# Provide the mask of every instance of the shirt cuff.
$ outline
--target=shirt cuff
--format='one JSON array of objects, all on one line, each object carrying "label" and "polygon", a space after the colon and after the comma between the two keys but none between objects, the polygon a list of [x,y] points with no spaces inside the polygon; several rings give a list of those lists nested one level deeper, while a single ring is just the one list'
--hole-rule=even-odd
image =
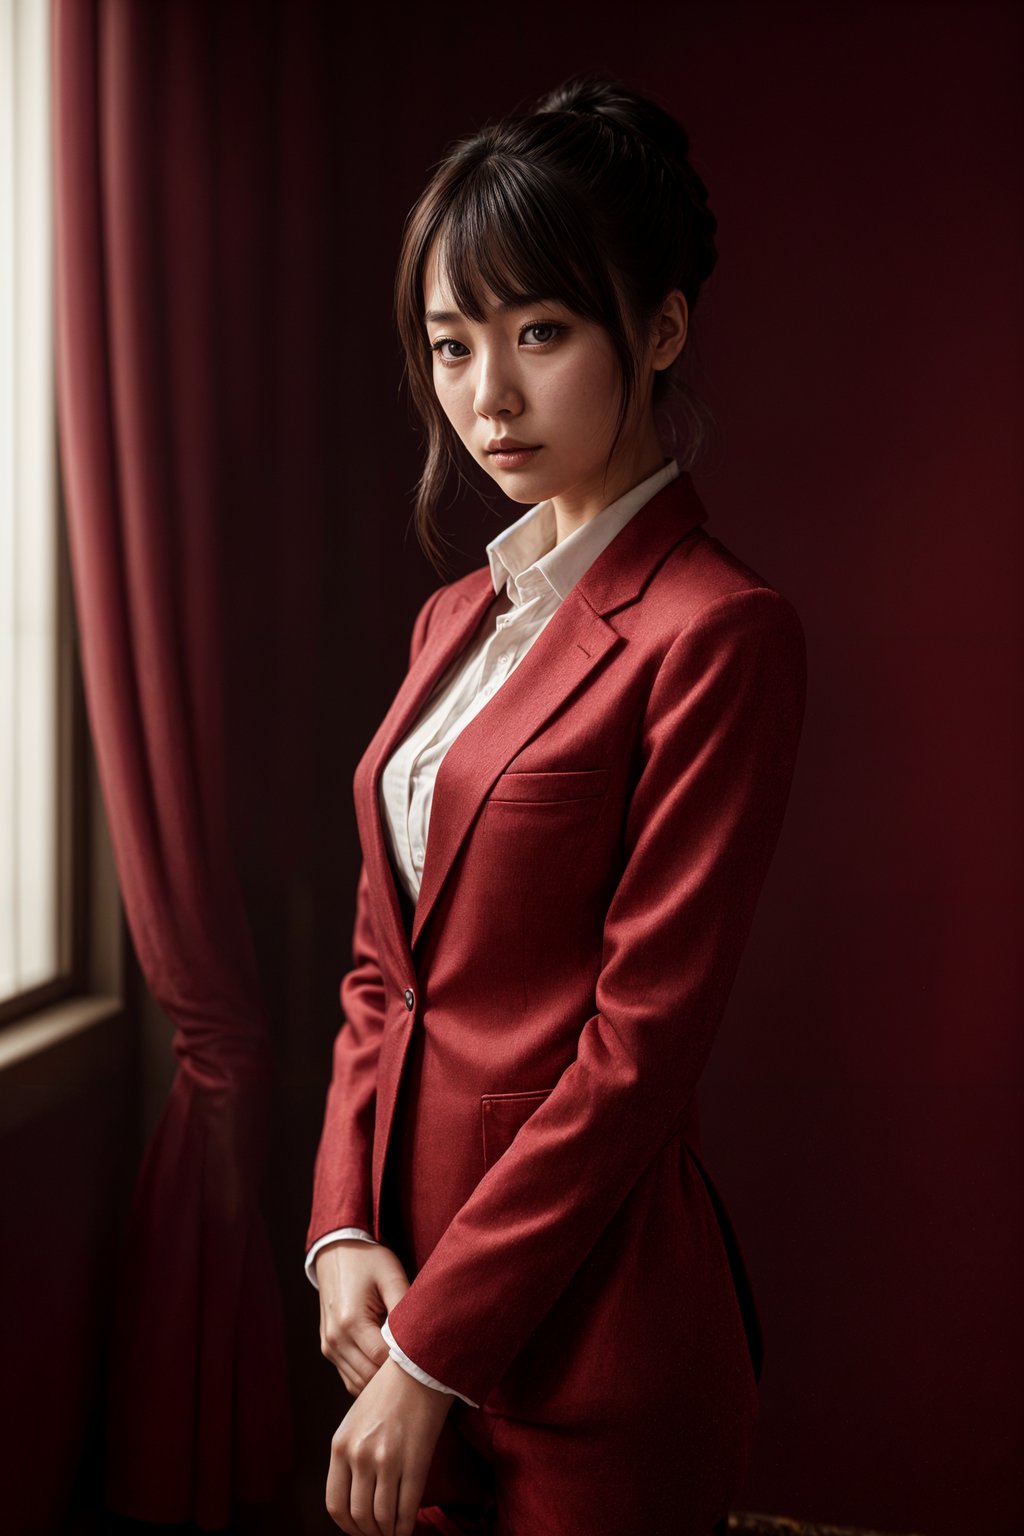
[{"label": "shirt cuff", "polygon": [[381,1326],[381,1332],[389,1348],[390,1357],[416,1379],[428,1386],[447,1394],[459,1397],[471,1407],[478,1408],[479,1404],[453,1389],[446,1386],[428,1374],[415,1364],[400,1348],[392,1335],[387,1318]]},{"label": "shirt cuff", "polygon": [[347,1238],[357,1238],[372,1243],[377,1242],[369,1232],[357,1227],[346,1227],[329,1232],[316,1240],[306,1256],[305,1263],[305,1274],[314,1288],[319,1289],[315,1275],[315,1259],[319,1251],[330,1243]]},{"label": "shirt cuff", "polygon": [[[416,1379],[422,1383],[446,1394],[458,1396],[471,1407],[478,1408],[479,1404],[441,1383],[417,1366],[401,1349],[393,1337],[386,1318],[380,1330],[389,1348],[390,1357]],[[347,1238],[359,1239],[372,1243],[377,1242],[369,1232],[357,1227],[346,1227],[326,1233],[316,1241],[310,1249],[305,1261],[305,1272],[314,1288],[319,1289],[315,1276],[315,1261],[317,1253],[330,1243]]]}]

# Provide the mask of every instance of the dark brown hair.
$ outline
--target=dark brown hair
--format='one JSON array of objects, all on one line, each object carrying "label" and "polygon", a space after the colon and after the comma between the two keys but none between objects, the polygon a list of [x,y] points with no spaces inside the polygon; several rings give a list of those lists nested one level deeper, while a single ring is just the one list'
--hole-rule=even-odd
[{"label": "dark brown hair", "polygon": [[[689,163],[689,139],[680,124],[655,102],[617,80],[592,73],[570,79],[524,111],[511,114],[452,144],[407,217],[396,277],[395,314],[413,406],[426,431],[426,458],[417,488],[414,516],[419,544],[442,576],[442,539],[435,521],[439,496],[451,466],[462,476],[457,454],[461,444],[437,399],[424,320],[423,278],[427,254],[437,236],[440,265],[461,312],[479,323],[486,317],[482,293],[486,286],[502,301],[525,304],[551,298],[606,329],[619,360],[622,385],[618,424],[607,459],[609,465],[639,389],[639,339],[672,288],[683,290],[691,315],[716,261],[716,220],[708,207],[706,186]],[[659,406],[671,390],[679,396],[690,430],[682,467],[690,467],[701,448],[710,412],[691,388],[674,377],[680,359],[655,375],[653,401]]]}]

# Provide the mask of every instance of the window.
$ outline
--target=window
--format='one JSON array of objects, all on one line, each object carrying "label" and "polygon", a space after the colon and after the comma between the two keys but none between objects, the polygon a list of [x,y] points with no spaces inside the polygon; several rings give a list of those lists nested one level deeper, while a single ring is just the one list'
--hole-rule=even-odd
[{"label": "window", "polygon": [[70,983],[71,953],[68,903],[71,817],[69,609],[58,508],[53,356],[49,16],[47,0],[0,0],[0,1018],[20,1013],[67,990]]}]

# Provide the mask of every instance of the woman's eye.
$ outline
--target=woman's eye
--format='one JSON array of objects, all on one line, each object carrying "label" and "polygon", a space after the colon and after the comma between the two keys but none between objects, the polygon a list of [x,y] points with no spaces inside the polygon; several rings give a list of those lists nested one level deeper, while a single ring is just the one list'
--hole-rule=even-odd
[{"label": "woman's eye", "polygon": [[528,332],[547,331],[552,333],[550,336],[543,340],[537,345],[543,345],[553,339],[555,334],[565,328],[553,322],[539,322],[525,327],[523,334]]},{"label": "woman's eye", "polygon": [[[461,343],[451,338],[442,337],[432,343],[430,349],[444,366],[451,367],[463,361],[468,349]],[[550,333],[541,336],[539,340],[527,344],[529,350],[539,350],[551,344],[558,334],[568,328],[563,323],[546,321],[533,323],[523,327],[520,333],[520,340],[531,333]],[[444,350],[450,347],[463,348],[462,352],[454,355]]]},{"label": "woman's eye", "polygon": [[438,355],[441,361],[450,363],[462,359],[452,358],[443,354],[441,349],[448,346],[460,346],[463,344],[448,338],[441,338],[432,344],[431,350]]}]

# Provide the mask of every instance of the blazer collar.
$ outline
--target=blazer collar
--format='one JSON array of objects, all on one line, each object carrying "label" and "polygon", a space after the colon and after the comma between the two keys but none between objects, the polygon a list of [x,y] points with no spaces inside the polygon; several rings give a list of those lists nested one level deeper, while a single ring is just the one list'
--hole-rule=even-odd
[{"label": "blazer collar", "polygon": [[550,499],[539,502],[493,538],[485,548],[496,594],[507,587],[514,603],[522,602],[521,584],[528,583],[531,591],[547,589],[557,603],[562,601],[602,551],[645,503],[681,472],[676,458],[666,458],[660,467],[558,543],[554,509]]},{"label": "blazer collar", "polygon": [[383,958],[397,978],[415,976],[412,954],[470,826],[498,776],[609,653],[626,642],[608,618],[639,598],[672,549],[708,519],[687,471],[668,482],[630,518],[577,581],[497,696],[466,725],[441,761],[432,807],[421,887],[410,930],[406,926],[381,820],[379,785],[385,762],[418,715],[436,684],[469,643],[495,598],[491,568],[483,565],[458,582],[449,602],[442,596],[427,639],[357,767],[354,781],[357,818],[369,882],[385,920],[374,919]]}]

